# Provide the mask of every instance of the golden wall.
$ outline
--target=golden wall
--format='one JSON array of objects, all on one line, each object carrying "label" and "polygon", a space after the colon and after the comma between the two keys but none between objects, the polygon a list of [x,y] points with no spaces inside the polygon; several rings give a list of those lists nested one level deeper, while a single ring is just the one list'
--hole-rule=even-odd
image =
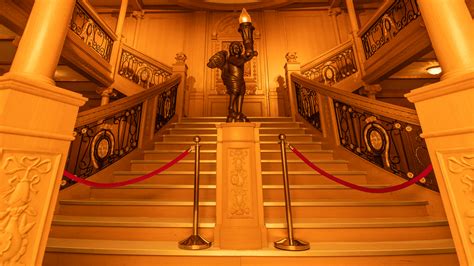
[{"label": "golden wall", "polygon": [[[224,116],[227,112],[227,98],[217,70],[212,70],[206,67],[207,60],[216,52],[225,48],[232,41],[242,39],[237,31],[239,12],[201,12],[165,13],[157,13],[131,14],[126,18],[123,35],[127,44],[160,61],[170,65],[175,62],[174,55],[179,52],[184,52],[187,56],[188,72],[186,98],[188,99],[186,108],[188,116]],[[305,63],[337,45],[337,33],[343,42],[349,38],[350,26],[348,15],[344,12],[337,17],[337,27],[326,10],[317,10],[313,11],[270,11],[250,12],[255,29],[254,35],[255,48],[260,54],[247,64],[245,76],[248,94],[244,104],[244,112],[249,116],[288,116],[286,95],[284,65],[286,61],[285,56],[286,52],[297,52],[299,62]],[[111,27],[115,29],[116,15],[102,14]],[[360,14],[360,19],[362,23],[369,19],[372,12],[368,11]]]}]

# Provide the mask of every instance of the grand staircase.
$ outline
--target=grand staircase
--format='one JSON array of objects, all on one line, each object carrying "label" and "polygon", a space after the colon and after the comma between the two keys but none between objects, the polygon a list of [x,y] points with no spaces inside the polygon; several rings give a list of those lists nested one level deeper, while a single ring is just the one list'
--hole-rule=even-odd
[{"label": "grand staircase", "polygon": [[[288,163],[295,233],[295,238],[311,242],[311,249],[303,252],[291,252],[274,249],[272,242],[286,237],[285,209],[278,134],[285,133],[287,140],[320,167],[335,175],[348,181],[370,187],[382,187],[388,185],[369,182],[367,174],[363,169],[351,169],[348,162],[333,157],[333,151],[324,149],[318,133],[304,127],[303,123],[293,122],[288,118],[255,118],[251,121],[261,123],[260,140],[265,219],[269,243],[268,248],[260,250],[222,250],[215,247],[200,251],[179,250],[177,242],[186,238],[192,233],[192,212],[194,165],[193,154],[161,174],[138,184],[114,189],[92,189],[87,197],[60,201],[53,223],[43,265],[234,265],[458,265],[446,217],[432,217],[428,215],[428,202],[403,199],[395,193],[383,194],[372,194],[352,190],[331,182],[310,169],[293,154],[288,151]],[[193,144],[193,137],[198,134],[201,138],[200,235],[209,240],[213,240],[215,222],[216,160],[217,132],[215,123],[224,122],[224,118],[194,118],[175,123],[158,138],[153,150],[143,151],[143,159],[130,161],[130,171],[119,171],[114,173],[114,181],[126,180],[149,172],[168,162]]]}]

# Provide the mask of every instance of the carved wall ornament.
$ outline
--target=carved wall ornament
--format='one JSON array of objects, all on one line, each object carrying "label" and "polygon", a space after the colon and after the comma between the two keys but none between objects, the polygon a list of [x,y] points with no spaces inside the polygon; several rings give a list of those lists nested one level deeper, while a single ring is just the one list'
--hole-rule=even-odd
[{"label": "carved wall ornament", "polygon": [[40,183],[43,176],[51,171],[52,167],[52,159],[47,159],[42,156],[33,155],[29,156],[25,155],[13,155],[6,156],[1,165],[1,170],[7,179],[8,185],[8,189],[0,192],[0,240],[0,265],[25,265],[21,261],[22,257],[26,252],[29,247],[28,239],[28,234],[37,222],[38,210],[35,210],[30,204],[33,200],[34,195],[39,192],[35,187]]},{"label": "carved wall ornament", "polygon": [[229,168],[229,180],[230,184],[229,189],[229,200],[228,204],[229,214],[231,218],[239,218],[248,217],[251,215],[250,210],[250,193],[249,172],[248,173],[249,165],[249,153],[248,149],[229,149],[229,156],[231,164]]}]

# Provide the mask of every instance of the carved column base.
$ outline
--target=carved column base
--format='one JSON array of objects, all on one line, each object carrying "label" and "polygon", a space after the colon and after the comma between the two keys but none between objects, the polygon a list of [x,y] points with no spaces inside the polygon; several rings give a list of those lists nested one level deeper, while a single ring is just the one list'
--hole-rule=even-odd
[{"label": "carved column base", "polygon": [[263,198],[260,161],[259,134],[259,125],[255,123],[224,123],[217,125],[218,133],[217,156],[217,183],[215,244],[222,249],[260,249],[268,245],[263,213]]},{"label": "carved column base", "polygon": [[425,138],[438,183],[441,195],[455,245],[460,265],[474,265],[474,117],[473,113],[474,91],[474,72],[460,77],[448,79],[415,90],[406,95],[409,100],[415,103],[416,108],[423,131],[422,137]]},{"label": "carved column base", "polygon": [[37,82],[8,74],[8,78],[0,76],[0,232],[1,245],[0,260],[0,265],[41,265],[44,252],[61,180],[62,174],[67,157],[73,129],[76,119],[79,106],[84,104],[85,99],[78,94],[54,86],[43,82]]}]

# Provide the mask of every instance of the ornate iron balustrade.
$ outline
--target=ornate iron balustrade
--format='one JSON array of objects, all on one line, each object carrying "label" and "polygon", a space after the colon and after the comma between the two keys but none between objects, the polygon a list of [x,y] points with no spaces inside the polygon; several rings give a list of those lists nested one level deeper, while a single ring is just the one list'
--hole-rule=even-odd
[{"label": "ornate iron balustrade", "polygon": [[331,57],[327,59],[323,62],[312,67],[306,70],[301,71],[303,75],[310,79],[326,85],[331,86],[343,80],[348,77],[357,72],[357,66],[352,46],[350,46]]},{"label": "ornate iron balustrade", "polygon": [[[355,154],[373,163],[382,168],[402,177],[407,180],[412,178],[430,164],[430,160],[425,141],[420,136],[422,131],[420,126],[401,121],[372,113],[363,109],[354,107],[346,103],[338,101],[334,101],[334,106],[335,110],[340,143],[344,147]],[[420,185],[439,192],[438,187],[433,172],[421,181]]]},{"label": "ornate iron balustrade", "polygon": [[169,71],[148,62],[144,60],[132,53],[126,50],[122,50],[122,51],[118,73],[125,78],[130,80],[146,89],[154,86],[158,84],[162,83],[166,80],[171,77],[172,73]]},{"label": "ornate iron balustrade", "polygon": [[420,16],[421,14],[417,4],[415,0],[396,0],[375,22],[361,37],[366,59],[367,59],[374,55],[379,49],[393,38],[410,23]]},{"label": "ornate iron balustrade", "polygon": [[70,24],[70,29],[76,34],[90,47],[103,58],[109,62],[110,62],[111,55],[113,44],[113,38],[96,22],[94,20],[81,5],[77,2],[74,10]]},{"label": "ornate iron balustrade", "polygon": [[318,95],[317,95],[316,91],[306,88],[301,85],[297,83],[294,83],[295,86],[297,103],[298,113],[306,120],[310,123],[317,129],[321,132],[321,126]]},{"label": "ornate iron balustrade", "polygon": [[[86,178],[98,172],[117,161],[135,149],[138,145],[142,113],[142,103],[118,112],[104,119],[81,126],[75,128],[73,133],[76,138],[71,144],[67,163],[65,169],[70,172],[82,178]],[[64,177],[60,188],[65,188],[75,183]]]},{"label": "ornate iron balustrade", "polygon": [[[430,160],[425,141],[420,137],[421,128],[415,111],[401,107],[373,100],[351,93],[329,87],[310,80],[301,75],[293,74],[291,76],[295,91],[299,114],[321,132],[321,125],[323,120],[330,121],[335,117],[334,123],[338,130],[339,141],[344,148],[382,168],[405,179],[410,179],[424,170],[426,166],[430,164]],[[418,184],[434,191],[439,191],[435,177],[432,173],[423,179]],[[321,111],[321,97],[330,97],[334,103],[334,115],[328,113],[333,108],[326,108]]]},{"label": "ornate iron balustrade", "polygon": [[171,87],[167,90],[162,92],[158,97],[157,106],[157,110],[155,122],[155,132],[159,131],[176,113],[176,105],[178,85],[177,83],[175,86]]}]

